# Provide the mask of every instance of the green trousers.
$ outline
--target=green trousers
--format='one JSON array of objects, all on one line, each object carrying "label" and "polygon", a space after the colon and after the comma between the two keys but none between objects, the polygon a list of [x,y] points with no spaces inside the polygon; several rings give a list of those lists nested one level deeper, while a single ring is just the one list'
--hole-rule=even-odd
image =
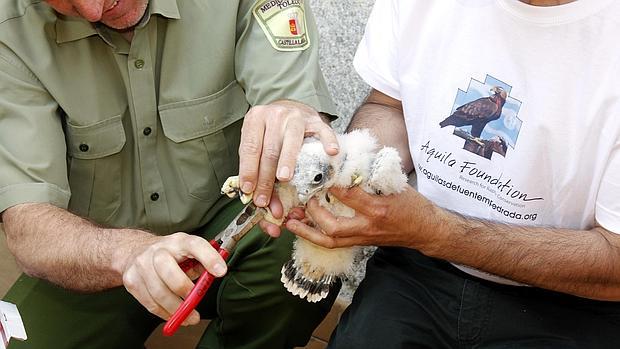
[{"label": "green trousers", "polygon": [[[338,292],[333,289],[328,299],[316,304],[307,302],[288,293],[280,283],[280,268],[290,257],[293,238],[291,232],[284,232],[279,239],[271,239],[256,226],[239,243],[228,261],[229,269],[228,274],[213,285],[197,309],[203,318],[212,319],[197,348],[256,348],[273,349],[303,346],[307,343],[313,331],[330,309]],[[94,294],[79,294],[59,288],[45,281],[22,275],[6,295],[5,300],[16,304],[23,318],[29,339],[24,342],[12,341],[9,348],[48,349],[131,349],[144,348],[144,342],[152,332],[162,321],[149,313],[122,287]],[[228,224],[241,208],[240,203],[234,202],[224,208],[204,231],[207,239],[213,236]]]}]

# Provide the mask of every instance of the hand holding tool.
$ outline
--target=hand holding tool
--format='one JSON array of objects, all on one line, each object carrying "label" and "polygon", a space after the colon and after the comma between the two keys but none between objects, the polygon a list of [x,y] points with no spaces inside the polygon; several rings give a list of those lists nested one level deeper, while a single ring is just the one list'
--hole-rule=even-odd
[{"label": "hand holding tool", "polygon": [[[232,251],[232,250],[241,238],[255,225],[263,218],[267,211],[263,208],[257,208],[253,203],[249,203],[244,208],[225,229],[216,236],[210,243],[218,252],[225,262]],[[168,320],[163,329],[164,336],[172,336],[192,311],[196,307],[207,292],[216,277],[205,270],[197,280],[193,288],[176,311]],[[199,263],[194,259],[187,259],[179,264],[182,270],[187,271]]]}]

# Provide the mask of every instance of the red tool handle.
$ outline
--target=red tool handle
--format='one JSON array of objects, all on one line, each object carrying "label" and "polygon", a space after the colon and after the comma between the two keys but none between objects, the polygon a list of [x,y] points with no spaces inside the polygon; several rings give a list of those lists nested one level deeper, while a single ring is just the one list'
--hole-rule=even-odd
[{"label": "red tool handle", "polygon": [[[183,322],[195,308],[199,303],[207,292],[216,277],[205,270],[198,279],[187,297],[175,312],[168,320],[163,329],[163,334],[166,336],[171,336],[176,332]],[[195,259],[189,259],[180,264],[182,269],[186,267],[188,268],[183,270],[186,271],[190,269],[198,263]],[[220,256],[226,261],[230,252],[224,249],[219,249]],[[211,243],[216,249],[219,248],[219,244],[212,240]]]}]

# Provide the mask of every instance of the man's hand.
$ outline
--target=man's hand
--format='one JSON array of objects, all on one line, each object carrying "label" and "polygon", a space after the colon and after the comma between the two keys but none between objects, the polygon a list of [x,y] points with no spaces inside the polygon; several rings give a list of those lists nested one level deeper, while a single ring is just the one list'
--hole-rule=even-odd
[{"label": "man's hand", "polygon": [[246,114],[242,130],[241,141],[239,149],[240,162],[239,173],[241,190],[245,193],[253,193],[254,203],[261,208],[269,205],[276,178],[281,181],[287,181],[292,178],[297,156],[301,148],[305,136],[317,136],[323,144],[327,154],[334,155],[338,153],[338,144],[336,136],[332,129],[315,110],[301,103],[287,100],[273,102],[268,105],[255,106]]},{"label": "man's hand", "polygon": [[360,245],[423,247],[430,246],[439,236],[429,236],[425,234],[426,230],[420,224],[422,217],[429,217],[437,211],[435,206],[410,187],[401,193],[387,196],[372,195],[365,192],[359,187],[349,189],[333,188],[329,191],[339,200],[356,211],[355,218],[337,217],[319,205],[316,199],[310,200],[305,213],[318,225],[314,228],[309,226],[295,219],[290,219],[285,226],[296,234],[318,245],[330,248],[346,247]]},{"label": "man's hand", "polygon": [[471,267],[515,281],[530,285],[592,299],[614,301],[620,301],[620,236],[599,226],[586,230],[579,230],[511,225],[464,217],[438,207],[411,188],[407,188],[403,193],[387,196],[377,196],[369,195],[359,188],[347,189],[331,189],[332,194],[345,204],[357,210],[354,218],[336,217],[318,205],[315,199],[309,202],[306,212],[318,226],[314,229],[293,218],[285,226],[294,233],[321,246],[332,248],[359,245],[399,246],[414,248],[427,255]]},{"label": "man's hand", "polygon": [[[2,213],[8,248],[15,257],[17,262],[28,275],[43,278],[64,288],[81,292],[96,292],[123,285],[148,310],[163,319],[168,319],[181,303],[181,298],[188,295],[193,286],[191,279],[200,275],[205,268],[214,275],[221,276],[226,273],[226,264],[210,243],[200,237],[179,233],[166,236],[157,236],[145,231],[136,229],[111,229],[98,226],[65,210],[49,204],[30,203],[13,206]],[[196,259],[201,264],[185,274],[177,264],[188,258]],[[184,324],[194,324],[199,321],[198,312],[193,312]]]},{"label": "man's hand", "polygon": [[[124,286],[148,311],[166,320],[174,313],[182,302],[182,298],[186,298],[194,285],[190,279],[194,279],[202,273],[204,266],[213,275],[220,277],[226,273],[226,264],[216,250],[203,238],[183,233],[177,233],[168,236],[160,237],[154,237],[141,246],[118,266],[122,271]],[[190,270],[186,275],[177,264],[188,258],[196,259],[202,265]],[[201,320],[197,311],[193,310],[183,324],[188,325],[195,325]]]}]

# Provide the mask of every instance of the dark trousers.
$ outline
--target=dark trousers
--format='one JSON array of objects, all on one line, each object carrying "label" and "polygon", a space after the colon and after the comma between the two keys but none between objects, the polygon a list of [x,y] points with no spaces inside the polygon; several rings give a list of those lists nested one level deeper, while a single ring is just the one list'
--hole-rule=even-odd
[{"label": "dark trousers", "polygon": [[343,315],[337,328],[333,333],[328,349],[350,348],[379,349],[410,348],[581,348],[587,349],[606,348],[620,348],[620,302],[595,301],[531,287],[505,286],[479,279],[463,272],[444,261],[427,257],[414,250],[403,248],[380,248],[368,262],[366,276],[358,289],[350,306]]}]

